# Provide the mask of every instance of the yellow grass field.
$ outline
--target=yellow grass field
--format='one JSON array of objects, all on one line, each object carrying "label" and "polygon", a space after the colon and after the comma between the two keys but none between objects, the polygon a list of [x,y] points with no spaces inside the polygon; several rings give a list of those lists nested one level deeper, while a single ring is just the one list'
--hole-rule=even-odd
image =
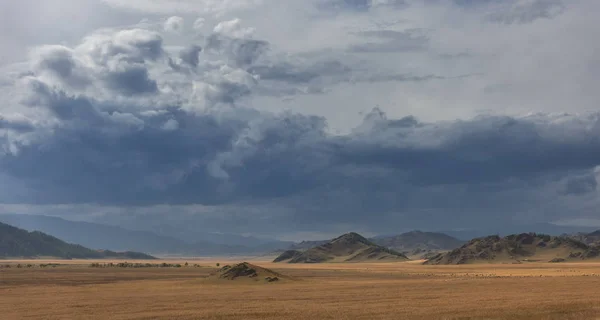
[{"label": "yellow grass field", "polygon": [[[162,268],[90,268],[91,261],[0,261],[0,265],[11,264],[11,268],[0,268],[0,319],[285,319],[580,319],[600,319],[600,263],[575,263],[553,264],[547,263],[451,266],[424,266],[414,262],[380,263],[311,264],[307,265],[279,264],[255,260],[250,262],[299,279],[291,282],[255,284],[233,281],[211,282],[203,279],[216,270],[216,260],[187,260],[191,264],[199,264],[204,267]],[[53,268],[16,268],[14,264],[37,264],[49,262],[64,264]],[[221,265],[234,263],[220,259]],[[154,264],[166,261],[147,261]]]}]

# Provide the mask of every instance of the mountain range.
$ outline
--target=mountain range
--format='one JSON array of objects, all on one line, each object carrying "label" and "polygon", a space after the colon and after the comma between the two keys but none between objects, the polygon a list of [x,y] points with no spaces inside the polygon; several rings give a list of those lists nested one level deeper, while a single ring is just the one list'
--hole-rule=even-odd
[{"label": "mountain range", "polygon": [[[416,256],[430,255],[441,251],[450,250],[462,245],[465,241],[460,240],[445,234],[437,232],[425,232],[417,230],[396,235],[386,236],[378,236],[367,239],[375,244],[407,255]],[[300,251],[304,251],[327,243],[331,240],[320,240],[316,241],[304,241],[291,245],[287,250]]]},{"label": "mountain range", "polygon": [[[92,222],[73,221],[51,216],[16,214],[0,214],[0,221],[28,231],[39,231],[49,234],[69,243],[76,243],[88,248],[98,250],[147,252],[155,255],[190,256],[225,255],[260,255],[275,251],[279,254],[287,250],[294,250],[286,253],[298,255],[295,251],[303,252],[327,244],[333,240],[325,240],[294,242],[219,233],[191,232],[186,233],[178,232],[168,233],[174,227],[168,226],[161,230],[161,234],[148,230],[131,230],[118,226]],[[428,259],[440,253],[461,247],[468,240],[462,240],[465,233],[459,238],[440,232],[411,231],[397,235],[378,236],[366,239],[371,243],[394,251],[414,259]],[[594,232],[578,232],[564,233],[563,236],[591,245],[600,244],[600,231]],[[547,224],[533,226],[531,230],[544,229],[551,229],[556,232],[561,231],[572,231],[572,227],[564,227]]]}]

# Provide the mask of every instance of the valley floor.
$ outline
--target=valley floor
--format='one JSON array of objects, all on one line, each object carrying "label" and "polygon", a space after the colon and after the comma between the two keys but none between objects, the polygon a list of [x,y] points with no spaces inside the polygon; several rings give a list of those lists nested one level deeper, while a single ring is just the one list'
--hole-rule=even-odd
[{"label": "valley floor", "polygon": [[[41,264],[49,261],[0,261],[0,265],[11,264],[11,268],[0,268],[0,319],[290,319],[600,319],[600,263],[567,263],[561,264],[537,263],[508,265],[425,266],[410,262],[399,263],[321,264],[299,265],[252,261],[252,263],[301,279],[290,283],[275,283],[254,285],[232,281],[221,283],[208,282],[202,279],[216,270],[216,261],[189,261],[189,267],[175,268],[90,268],[91,261],[52,261],[64,265],[42,268],[14,268],[15,263]],[[196,263],[203,267],[191,267]],[[223,265],[231,262],[219,261]],[[185,263],[179,259],[175,263]]]}]

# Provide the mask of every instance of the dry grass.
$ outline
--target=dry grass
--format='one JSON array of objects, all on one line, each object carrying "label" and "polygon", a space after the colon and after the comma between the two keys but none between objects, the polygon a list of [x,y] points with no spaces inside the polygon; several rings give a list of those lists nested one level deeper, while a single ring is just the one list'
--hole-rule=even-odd
[{"label": "dry grass", "polygon": [[[54,268],[0,269],[0,319],[249,319],[600,319],[600,264],[596,263],[442,266],[424,266],[413,263],[323,264],[301,265],[277,264],[253,261],[254,263],[303,280],[289,283],[275,283],[256,286],[242,283],[208,283],[202,279],[215,270],[215,261],[190,261],[190,265],[197,262],[206,268],[143,268],[139,269],[97,268],[86,267],[91,262],[71,261],[53,261],[68,264]],[[221,264],[231,263],[221,259]]]}]

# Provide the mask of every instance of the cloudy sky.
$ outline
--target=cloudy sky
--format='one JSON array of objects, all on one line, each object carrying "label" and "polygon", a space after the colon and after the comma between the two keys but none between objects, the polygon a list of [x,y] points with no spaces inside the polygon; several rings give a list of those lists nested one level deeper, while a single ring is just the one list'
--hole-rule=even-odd
[{"label": "cloudy sky", "polygon": [[317,238],[351,230],[372,234],[397,232],[417,228],[429,230],[549,222],[600,226],[598,179],[600,175],[600,89],[599,0],[47,0],[0,1],[0,212],[48,214],[146,229],[232,232],[290,239]]}]

